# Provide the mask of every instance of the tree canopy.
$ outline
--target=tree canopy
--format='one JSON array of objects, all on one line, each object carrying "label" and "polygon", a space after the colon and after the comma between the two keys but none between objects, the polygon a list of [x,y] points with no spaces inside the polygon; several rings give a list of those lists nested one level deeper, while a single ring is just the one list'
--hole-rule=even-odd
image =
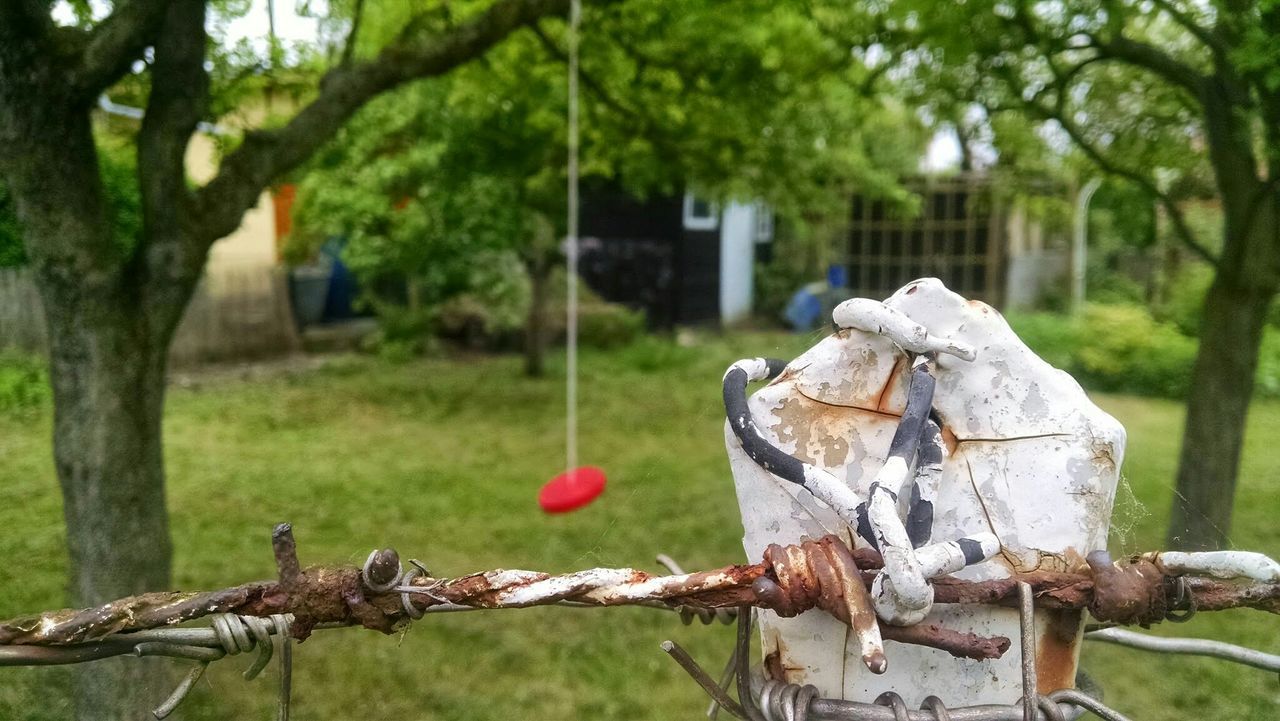
[{"label": "tree canopy", "polygon": [[[878,90],[879,73],[815,23],[800,3],[636,1],[587,9],[581,43],[582,115],[582,176],[586,185],[618,185],[637,197],[691,190],[720,199],[762,200],[793,217],[843,211],[853,187],[900,196],[898,178],[915,169],[927,136],[911,110]],[[336,235],[347,238],[346,260],[367,277],[396,270],[417,277],[435,300],[461,289],[479,255],[529,250],[564,231],[566,136],[566,26],[554,21],[508,41],[478,62],[446,77],[413,84],[370,104],[308,165],[299,194],[298,239],[304,247]],[[379,44],[376,33],[394,34],[407,19],[392,6],[365,6],[355,56]]]}]

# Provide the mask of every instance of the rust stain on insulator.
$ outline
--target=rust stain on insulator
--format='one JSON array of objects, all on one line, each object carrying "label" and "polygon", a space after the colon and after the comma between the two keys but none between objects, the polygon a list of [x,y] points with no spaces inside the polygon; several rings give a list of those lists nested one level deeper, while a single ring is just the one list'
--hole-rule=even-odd
[{"label": "rust stain on insulator", "polygon": [[1081,611],[1067,610],[1049,610],[1041,614],[1049,620],[1039,637],[1036,657],[1037,689],[1039,693],[1046,694],[1061,688],[1068,688],[1074,685],[1077,671],[1079,648],[1082,638],[1080,632],[1082,616]]}]

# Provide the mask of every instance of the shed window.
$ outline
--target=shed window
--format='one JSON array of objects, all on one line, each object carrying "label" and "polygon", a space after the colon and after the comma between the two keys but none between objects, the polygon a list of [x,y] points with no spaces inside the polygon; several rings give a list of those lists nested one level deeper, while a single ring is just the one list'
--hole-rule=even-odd
[{"label": "shed window", "polygon": [[719,219],[719,213],[716,204],[704,199],[696,197],[692,194],[685,194],[683,204],[683,227],[690,230],[712,230],[718,227]]}]

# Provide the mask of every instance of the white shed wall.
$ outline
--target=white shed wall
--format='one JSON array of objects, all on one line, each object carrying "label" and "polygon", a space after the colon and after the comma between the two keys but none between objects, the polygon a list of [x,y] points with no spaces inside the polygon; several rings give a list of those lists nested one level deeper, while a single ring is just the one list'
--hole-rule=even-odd
[{"label": "white shed wall", "polygon": [[752,309],[754,253],[756,228],[756,209],[753,205],[732,203],[724,209],[721,221],[720,298],[720,314],[722,323],[733,323],[749,316]]}]

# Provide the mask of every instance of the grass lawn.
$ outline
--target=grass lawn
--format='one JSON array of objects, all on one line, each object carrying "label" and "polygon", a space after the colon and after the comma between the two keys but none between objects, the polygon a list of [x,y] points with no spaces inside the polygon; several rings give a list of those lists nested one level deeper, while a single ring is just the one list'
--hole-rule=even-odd
[{"label": "grass lawn", "polygon": [[[221,380],[171,391],[166,425],[169,496],[175,546],[175,586],[190,589],[218,587],[273,575],[268,532],[277,521],[293,522],[303,563],[361,562],[371,547],[390,545],[447,576],[495,566],[563,571],[604,564],[655,569],[653,554],[666,551],[692,570],[742,560],[741,529],[722,443],[719,379],[728,362],[745,355],[794,356],[814,339],[771,335],[740,335],[706,340],[696,349],[649,341],[621,350],[583,355],[581,457],[608,470],[610,488],[594,506],[569,516],[544,516],[535,506],[536,489],[563,464],[563,379],[525,380],[514,357],[392,362],[369,358],[338,358],[321,370],[251,382]],[[442,719],[700,719],[706,702],[699,690],[657,646],[674,637],[708,666],[719,668],[731,647],[731,628],[680,625],[674,616],[646,609],[535,609],[429,617],[398,638],[354,629],[321,633],[295,650],[295,719],[322,721],[355,718]],[[39,407],[0,420],[0,618],[63,604],[65,564],[60,503],[49,452],[49,410]],[[1274,675],[1207,659],[1169,658],[1113,647],[1087,646],[1084,666],[1106,686],[1110,703],[1140,721],[1277,718],[1280,690]],[[1173,402],[1103,396],[1099,401],[1129,428],[1129,447],[1112,545],[1118,553],[1160,547],[1181,429],[1181,407]],[[1280,555],[1280,483],[1280,403],[1254,407],[1232,537],[1236,546]],[[274,675],[247,684],[238,676],[249,660],[237,658],[216,663],[175,719],[273,719]],[[66,719],[65,669],[0,669],[0,719]],[[1217,638],[1280,653],[1280,620],[1254,611],[1201,615],[1185,626],[1164,625],[1158,632]]]}]

